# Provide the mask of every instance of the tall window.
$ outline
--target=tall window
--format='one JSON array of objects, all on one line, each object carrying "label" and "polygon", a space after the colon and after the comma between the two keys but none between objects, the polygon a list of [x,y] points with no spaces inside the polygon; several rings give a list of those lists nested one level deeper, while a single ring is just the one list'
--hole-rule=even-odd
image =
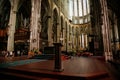
[{"label": "tall window", "polygon": [[90,17],[89,14],[90,13],[89,0],[69,0],[69,19],[71,19],[74,24],[79,24],[88,23],[86,22],[90,21],[88,17]]},{"label": "tall window", "polygon": [[77,0],[74,0],[74,16],[78,16],[78,11],[77,6],[78,8],[77,4]]},{"label": "tall window", "polygon": [[83,0],[83,11],[84,15],[87,15],[87,9],[85,8],[87,8],[86,4],[87,6],[86,0]]},{"label": "tall window", "polygon": [[69,2],[69,19],[72,20],[73,12],[73,1],[71,0]]},{"label": "tall window", "polygon": [[87,0],[87,10],[89,14],[90,12],[89,1],[90,0]]},{"label": "tall window", "polygon": [[82,11],[82,4],[81,0],[77,0],[80,2],[78,2],[79,10],[79,16],[83,16]]}]

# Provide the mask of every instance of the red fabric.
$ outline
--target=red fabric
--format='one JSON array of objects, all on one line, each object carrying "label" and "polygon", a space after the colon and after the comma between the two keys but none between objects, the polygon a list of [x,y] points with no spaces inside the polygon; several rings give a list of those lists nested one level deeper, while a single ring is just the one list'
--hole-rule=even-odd
[{"label": "red fabric", "polygon": [[70,58],[69,56],[63,55],[61,57],[62,60],[66,60]]}]

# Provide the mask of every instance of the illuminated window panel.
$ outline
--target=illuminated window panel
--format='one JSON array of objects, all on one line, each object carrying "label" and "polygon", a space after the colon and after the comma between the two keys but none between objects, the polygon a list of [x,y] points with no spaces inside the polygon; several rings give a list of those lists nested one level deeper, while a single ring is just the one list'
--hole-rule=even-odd
[{"label": "illuminated window panel", "polygon": [[78,0],[79,6],[78,4],[79,8],[79,16],[83,16],[82,11],[82,4],[81,0]]},{"label": "illuminated window panel", "polygon": [[81,24],[83,24],[83,19],[80,19],[79,22]]},{"label": "illuminated window panel", "polygon": [[80,34],[79,38],[80,36],[80,49],[82,46],[82,36]]},{"label": "illuminated window panel", "polygon": [[83,49],[85,45],[84,44],[85,40],[84,42],[84,34],[82,34],[82,47]]},{"label": "illuminated window panel", "polygon": [[90,20],[90,14],[88,17],[88,23]]},{"label": "illuminated window panel", "polygon": [[[86,23],[90,21],[90,17],[89,19],[90,15],[89,17],[90,9],[89,4],[89,0],[69,0],[69,19],[71,19],[74,25],[75,24],[81,24]],[[84,19],[84,22],[83,19],[84,17],[82,16],[86,16],[88,18]],[[76,19],[76,17],[77,17],[77,18]]]},{"label": "illuminated window panel", "polygon": [[73,12],[73,1],[70,1],[69,4],[69,19],[72,20]]},{"label": "illuminated window panel", "polygon": [[74,16],[78,16],[78,12],[77,5],[77,0],[74,0]]},{"label": "illuminated window panel", "polygon": [[87,15],[86,4],[86,0],[83,0],[83,11],[84,15]]},{"label": "illuminated window panel", "polygon": [[76,24],[77,24],[77,20],[72,21]]},{"label": "illuminated window panel", "polygon": [[88,45],[88,40],[86,39],[88,39],[86,34],[85,37],[85,47],[89,46]]},{"label": "illuminated window panel", "polygon": [[87,7],[88,15],[90,12],[89,1],[90,0],[87,0]]},{"label": "illuminated window panel", "polygon": [[88,21],[86,17],[85,19],[85,23],[89,22]]}]

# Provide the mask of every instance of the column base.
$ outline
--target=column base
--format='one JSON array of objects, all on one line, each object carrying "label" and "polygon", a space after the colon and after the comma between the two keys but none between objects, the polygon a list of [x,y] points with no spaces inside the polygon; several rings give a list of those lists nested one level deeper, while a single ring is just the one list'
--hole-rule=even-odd
[{"label": "column base", "polygon": [[105,59],[106,61],[111,60],[113,60],[113,57],[112,52],[105,52]]}]

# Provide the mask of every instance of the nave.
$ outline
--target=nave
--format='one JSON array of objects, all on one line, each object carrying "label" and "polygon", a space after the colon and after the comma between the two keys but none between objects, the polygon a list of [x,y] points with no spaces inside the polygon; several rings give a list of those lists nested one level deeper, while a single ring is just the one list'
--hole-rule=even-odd
[{"label": "nave", "polygon": [[[35,79],[40,80],[44,79],[45,80],[49,79],[54,80],[52,79],[63,80],[75,80],[79,79],[88,80],[119,80],[120,64],[120,0],[0,0],[0,75],[1,79],[5,80],[11,80],[9,79],[15,80],[18,78],[22,79],[35,80]],[[63,45],[61,49],[62,54],[58,54],[59,53],[59,49],[55,50],[55,43]],[[55,64],[61,64],[58,68],[60,67],[56,73],[56,68]],[[57,58],[53,56],[57,54]]]}]

